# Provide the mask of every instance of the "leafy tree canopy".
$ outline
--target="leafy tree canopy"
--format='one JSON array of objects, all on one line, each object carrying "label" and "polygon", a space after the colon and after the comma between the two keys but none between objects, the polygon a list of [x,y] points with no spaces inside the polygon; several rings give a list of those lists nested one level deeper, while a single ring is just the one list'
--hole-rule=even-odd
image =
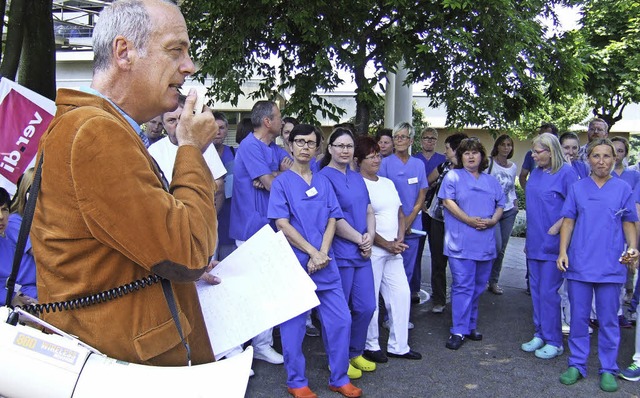
[{"label": "leafy tree canopy", "polygon": [[356,84],[356,122],[364,132],[369,124],[369,113],[379,99],[373,88],[403,59],[409,72],[409,82],[426,82],[425,91],[430,97],[432,106],[446,105],[449,126],[459,126],[466,124],[499,127],[515,120],[526,110],[534,109],[548,98],[552,100],[573,87],[580,79],[560,79],[557,73],[559,66],[578,75],[582,72],[580,63],[573,60],[571,51],[556,49],[556,37],[547,38],[542,16],[554,18],[553,6],[579,4],[579,0],[412,0],[329,2],[322,0],[267,0],[240,2],[213,0],[185,0],[182,7],[188,23],[195,56],[201,66],[199,77],[211,76],[213,81],[209,94],[218,100],[235,102],[240,94],[243,83],[257,76],[260,80],[259,88],[250,95],[272,97],[283,91],[290,95],[284,112],[298,115],[302,121],[314,122],[316,112],[338,120],[343,111],[323,99],[317,92],[335,90],[342,81],[337,71],[348,71]]},{"label": "leafy tree canopy", "polygon": [[568,33],[563,39],[563,45],[583,62],[587,71],[584,81],[584,92],[588,95],[593,114],[606,120],[611,126],[622,119],[622,112],[628,103],[640,102],[640,0],[591,0],[584,5],[580,29]]}]

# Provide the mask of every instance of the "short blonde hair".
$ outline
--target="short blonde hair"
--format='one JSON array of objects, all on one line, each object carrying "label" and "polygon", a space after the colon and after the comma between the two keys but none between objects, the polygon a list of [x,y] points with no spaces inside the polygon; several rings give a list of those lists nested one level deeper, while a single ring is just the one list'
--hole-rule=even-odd
[{"label": "short blonde hair", "polygon": [[541,146],[549,151],[551,156],[551,174],[555,173],[562,167],[565,162],[562,149],[559,141],[557,137],[550,133],[544,133],[534,138],[533,143],[534,146],[537,145]]}]

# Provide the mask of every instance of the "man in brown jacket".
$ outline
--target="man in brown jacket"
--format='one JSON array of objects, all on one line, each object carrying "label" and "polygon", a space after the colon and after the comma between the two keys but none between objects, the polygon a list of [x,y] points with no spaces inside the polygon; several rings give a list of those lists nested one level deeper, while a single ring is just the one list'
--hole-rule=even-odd
[{"label": "man in brown jacket", "polygon": [[[165,190],[159,174],[138,135],[139,125],[162,113],[178,107],[178,90],[187,76],[194,72],[194,65],[188,53],[189,43],[185,22],[178,8],[171,3],[159,0],[125,0],[115,2],[101,13],[93,33],[95,61],[92,85],[81,92],[61,89],[56,99],[57,113],[47,132],[41,139],[39,156],[44,156],[41,187],[31,233],[33,249],[37,262],[38,291],[41,303],[65,301],[105,291],[145,277],[154,273],[171,280],[183,333],[191,348],[191,357],[194,364],[213,361],[213,354],[193,281],[202,276],[215,249],[216,229],[213,179],[201,154],[216,134],[217,126],[210,111],[194,115],[195,91],[189,94],[176,133],[179,146],[171,185]],[[186,363],[186,353],[164,296],[161,284],[157,283],[113,300],[88,307],[45,314],[44,319],[112,357],[135,363],[178,366]]]}]

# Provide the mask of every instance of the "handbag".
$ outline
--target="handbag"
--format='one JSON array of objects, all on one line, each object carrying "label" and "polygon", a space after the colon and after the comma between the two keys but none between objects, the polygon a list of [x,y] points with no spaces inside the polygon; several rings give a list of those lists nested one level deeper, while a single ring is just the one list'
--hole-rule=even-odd
[{"label": "handbag", "polygon": [[446,162],[448,163],[443,164],[442,169],[438,177],[438,178],[434,184],[434,188],[429,191],[432,192],[431,199],[427,203],[427,214],[432,218],[439,221],[444,222],[444,208],[442,200],[437,195],[444,177],[449,170],[450,166],[450,162]]}]

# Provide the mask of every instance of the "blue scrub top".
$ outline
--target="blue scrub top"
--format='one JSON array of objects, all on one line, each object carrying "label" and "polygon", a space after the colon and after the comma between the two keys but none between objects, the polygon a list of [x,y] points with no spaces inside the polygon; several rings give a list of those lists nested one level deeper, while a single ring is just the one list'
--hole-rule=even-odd
[{"label": "blue scrub top", "polygon": [[572,161],[571,165],[574,170],[577,174],[579,179],[581,179],[589,177],[590,172],[589,168],[584,162],[577,160],[576,161]]},{"label": "blue scrub top", "polygon": [[534,169],[536,166],[535,162],[532,157],[532,150],[528,150],[525,155],[522,166],[522,169],[526,169],[530,171]]},{"label": "blue scrub top", "polygon": [[446,157],[442,154],[436,152],[432,155],[430,159],[426,159],[422,152],[412,155],[423,162],[425,169],[425,173],[427,178],[433,170],[439,165],[446,161]]},{"label": "blue scrub top", "polygon": [[[411,214],[421,189],[426,189],[428,186],[427,178],[423,164],[416,157],[409,157],[406,165],[395,153],[382,160],[378,175],[392,180],[401,199],[403,212],[405,216]],[[421,217],[416,217],[410,228],[418,230],[422,230],[422,222]]]},{"label": "blue scrub top", "polygon": [[552,235],[547,234],[550,227],[558,221],[561,217],[562,208],[571,185],[578,181],[578,177],[573,167],[565,163],[557,172],[552,174],[536,166],[532,171],[527,182],[525,199],[526,203],[527,226],[526,241],[526,257],[529,259],[549,261],[555,261],[559,253],[560,234]]},{"label": "blue scrub top", "polygon": [[[442,199],[452,199],[467,215],[472,217],[491,218],[498,207],[504,208],[505,202],[504,192],[496,178],[486,173],[480,173],[478,178],[464,169],[451,169],[444,177],[437,196]],[[495,226],[481,231],[474,229],[456,218],[445,208],[444,214],[445,228],[445,237],[444,254],[450,257],[480,261],[492,260],[497,256],[494,232]]]},{"label": "blue scrub top", "polygon": [[253,180],[262,176],[278,171],[282,160],[286,154],[284,150],[274,143],[267,145],[255,137],[253,133],[249,133],[241,143],[236,153],[233,171],[234,176],[229,235],[232,239],[246,241],[261,228],[268,223],[267,210],[269,198],[269,190],[253,188]]},{"label": "blue scrub top", "polygon": [[[370,203],[367,187],[361,175],[347,168],[346,174],[332,167],[327,166],[322,169],[319,174],[326,177],[333,188],[343,214],[344,220],[357,231],[362,234],[367,233],[367,208]],[[355,264],[351,262],[345,263],[338,262],[339,267],[345,264],[361,266],[370,264],[370,260],[362,258],[358,246],[353,242],[335,235],[332,246],[336,258],[341,259],[359,260]]]},{"label": "blue scrub top", "polygon": [[628,183],[632,190],[635,202],[640,202],[638,199],[640,198],[640,172],[625,167],[622,173],[619,175],[614,171],[610,174],[614,177],[619,178]]},{"label": "blue scrub top", "polygon": [[[12,269],[14,256],[22,218],[19,214],[14,213],[9,216],[5,237],[0,237],[0,299],[3,303],[6,296],[6,291],[5,289],[6,281]],[[16,283],[22,285],[21,292],[30,297],[37,299],[36,274],[36,265],[33,255],[29,252],[31,248],[31,242],[29,237],[27,240],[24,252],[16,279]]]},{"label": "blue scrub top", "polygon": [[[268,217],[274,221],[281,218],[288,219],[291,225],[301,234],[303,238],[317,249],[320,249],[329,218],[342,219],[342,212],[332,187],[328,180],[324,176],[314,175],[310,185],[300,176],[292,171],[288,170],[277,177],[273,182],[268,207]],[[320,291],[341,284],[340,276],[332,248],[328,254],[332,259],[326,267],[309,275],[315,283]],[[302,267],[307,271],[308,255],[293,245],[291,246]]]},{"label": "blue scrub top", "polygon": [[575,220],[575,225],[568,249],[569,267],[565,273],[565,278],[584,282],[603,283],[625,283],[627,274],[627,268],[619,260],[626,242],[623,231],[622,223],[638,221],[632,190],[628,184],[619,179],[611,178],[600,189],[591,177],[577,182],[571,186],[562,210],[562,216]]}]

